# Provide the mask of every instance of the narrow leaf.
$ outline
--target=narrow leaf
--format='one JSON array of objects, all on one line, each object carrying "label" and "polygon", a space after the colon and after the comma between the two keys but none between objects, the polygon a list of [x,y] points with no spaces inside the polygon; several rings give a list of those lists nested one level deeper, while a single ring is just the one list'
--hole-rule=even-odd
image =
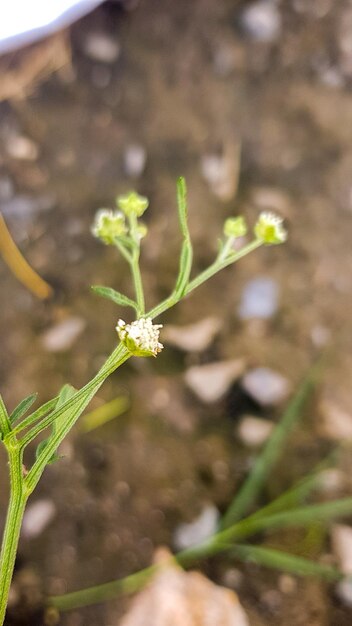
[{"label": "narrow leaf", "polygon": [[[52,434],[46,439],[39,443],[36,450],[36,458],[39,458],[41,453],[43,452],[56,433],[61,424],[65,421],[68,411],[59,414],[57,419],[53,423],[52,430]],[[66,383],[60,390],[55,408],[57,409],[64,405],[66,401],[70,399],[76,392],[76,389],[72,386]],[[60,459],[56,450],[48,462],[50,464],[51,464]]]},{"label": "narrow leaf", "polygon": [[288,572],[300,576],[315,576],[332,581],[343,578],[343,574],[336,568],[331,566],[320,564],[305,558],[296,556],[282,551],[265,547],[261,547],[248,545],[237,545],[231,550],[230,554],[244,561],[250,561],[263,566]]},{"label": "narrow leaf", "polygon": [[183,238],[183,242],[181,251],[178,276],[174,292],[178,299],[183,296],[189,281],[192,266],[193,254],[192,244],[188,227],[188,218],[186,194],[186,185],[184,177],[180,177],[177,182],[177,193],[178,213],[180,228]]},{"label": "narrow leaf", "polygon": [[139,309],[138,308],[137,303],[132,300],[123,294],[111,288],[102,286],[92,286],[91,289],[100,296],[110,300],[121,306],[127,306],[131,307],[135,310]]},{"label": "narrow leaf", "polygon": [[81,420],[81,430],[86,433],[94,430],[100,427],[123,414],[129,408],[129,398],[126,396],[120,396],[109,402],[86,414]]},{"label": "narrow leaf", "polygon": [[186,197],[187,191],[185,179],[183,177],[179,177],[177,184],[177,193],[178,213],[180,226],[183,237],[185,238],[189,237],[188,225],[187,218],[188,220],[187,207],[187,202]]},{"label": "narrow leaf", "polygon": [[55,397],[44,404],[26,418],[16,426],[13,429],[13,433],[17,434],[33,424],[50,412],[56,405],[59,397]]},{"label": "narrow leaf", "polygon": [[0,440],[2,440],[7,433],[10,432],[11,428],[10,422],[6,407],[3,400],[3,399],[0,393]]},{"label": "narrow leaf", "polygon": [[17,406],[11,414],[9,418],[12,425],[16,420],[17,420],[21,418],[29,409],[37,399],[38,395],[37,393],[34,393],[23,399]]},{"label": "narrow leaf", "polygon": [[314,388],[317,370],[317,366],[314,366],[296,392],[283,415],[282,419],[277,425],[263,451],[257,459],[252,470],[233,500],[223,518],[221,528],[227,527],[243,516],[254,503],[266,480],[270,472],[283,450],[283,447],[291,431],[301,414],[303,408]]}]

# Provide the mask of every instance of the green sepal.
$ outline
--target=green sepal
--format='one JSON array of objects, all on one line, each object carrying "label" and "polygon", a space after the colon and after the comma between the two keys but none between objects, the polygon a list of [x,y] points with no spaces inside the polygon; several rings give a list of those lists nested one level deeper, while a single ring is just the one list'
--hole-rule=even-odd
[{"label": "green sepal", "polygon": [[22,400],[16,407],[12,412],[9,417],[11,424],[20,419],[27,412],[37,399],[38,395],[37,393],[33,393]]},{"label": "green sepal", "polygon": [[97,285],[98,286],[91,286],[91,288],[94,292],[100,296],[110,300],[117,304],[121,306],[125,306],[132,307],[136,312],[138,309],[138,304],[123,294],[111,288]]}]

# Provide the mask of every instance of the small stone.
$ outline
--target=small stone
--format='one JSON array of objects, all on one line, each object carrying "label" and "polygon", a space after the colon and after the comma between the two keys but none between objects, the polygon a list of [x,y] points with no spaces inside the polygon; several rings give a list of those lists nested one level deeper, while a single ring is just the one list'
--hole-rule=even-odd
[{"label": "small stone", "polygon": [[326,399],[321,402],[319,407],[320,419],[318,427],[320,434],[330,439],[338,441],[343,440],[348,440],[352,439],[352,413],[347,409],[335,403],[331,400]]},{"label": "small stone", "polygon": [[14,135],[9,138],[6,144],[6,150],[9,156],[15,159],[21,160],[34,161],[38,158],[39,150],[37,144],[27,137],[18,135]]},{"label": "small stone", "polygon": [[352,574],[352,527],[342,524],[333,524],[331,531],[331,539],[333,552],[338,561],[339,567],[343,574],[350,575]]},{"label": "small stone", "polygon": [[207,349],[211,344],[221,328],[221,322],[219,318],[213,317],[208,317],[193,324],[183,326],[169,325],[164,329],[163,338],[165,342],[187,352],[201,352]]},{"label": "small stone", "polygon": [[324,470],[320,473],[319,478],[318,487],[321,492],[330,496],[335,495],[343,491],[346,482],[345,478],[345,474],[340,470],[336,468],[330,468]]},{"label": "small stone", "polygon": [[258,367],[246,373],[242,379],[242,386],[247,393],[257,402],[263,406],[274,406],[280,404],[285,400],[286,400],[291,390],[291,386],[288,380],[283,375],[268,368],[262,367]]},{"label": "small stone", "polygon": [[126,147],[124,154],[124,168],[127,175],[132,178],[137,178],[142,175],[146,165],[147,156],[145,148],[141,145],[136,144],[132,144]]},{"label": "small stone", "polygon": [[245,286],[241,295],[241,299],[238,311],[239,319],[246,320],[255,318],[260,319],[269,319],[274,316],[278,308],[279,291],[277,283],[272,279],[268,277],[259,277],[249,281]]},{"label": "small stone", "polygon": [[117,40],[110,37],[103,33],[90,33],[86,38],[83,45],[83,49],[86,56],[95,61],[111,64],[115,62],[119,56],[120,52],[120,46]]},{"label": "small stone", "polygon": [[12,198],[14,193],[14,187],[12,182],[10,178],[6,176],[2,176],[1,178],[0,176],[0,201],[8,200]]},{"label": "small stone", "polygon": [[237,435],[244,444],[250,447],[257,447],[262,445],[270,436],[274,427],[274,423],[272,422],[249,415],[245,415],[241,420],[237,429]]},{"label": "small stone", "polygon": [[270,43],[275,41],[280,37],[282,24],[281,15],[278,7],[275,1],[267,0],[259,0],[261,1],[251,3],[244,10],[241,16],[241,25],[243,29],[253,40],[266,43]]},{"label": "small stone", "polygon": [[296,579],[292,576],[288,574],[281,574],[278,579],[278,587],[281,592],[287,595],[290,594],[294,593],[297,589],[297,583]]},{"label": "small stone", "polygon": [[230,145],[221,153],[205,154],[201,159],[201,172],[203,177],[213,194],[221,200],[226,201],[233,199],[237,190],[239,165],[239,145]]},{"label": "small stone", "polygon": [[40,535],[55,517],[56,512],[56,508],[54,504],[51,500],[41,499],[29,505],[24,516],[21,534],[27,539],[31,539]]},{"label": "small stone", "polygon": [[83,331],[86,325],[84,319],[77,317],[71,317],[59,322],[47,330],[41,337],[41,343],[46,350],[50,352],[62,352],[68,350]]},{"label": "small stone", "polygon": [[56,198],[52,195],[47,194],[35,197],[24,195],[17,195],[3,202],[0,202],[0,210],[5,217],[7,216],[14,218],[26,219],[40,212],[53,209],[56,203]]},{"label": "small stone", "polygon": [[332,526],[331,533],[331,540],[333,552],[337,560],[339,567],[343,574],[350,577],[338,582],[336,586],[336,593],[344,604],[349,607],[352,607],[352,582],[351,578],[352,570],[352,527],[341,524],[336,524]]},{"label": "small stone", "polygon": [[203,509],[201,513],[193,522],[180,524],[176,529],[174,535],[174,544],[176,548],[180,550],[189,548],[209,538],[216,532],[220,516],[218,509],[213,505],[208,505]]},{"label": "small stone", "polygon": [[204,365],[191,367],[186,371],[185,378],[186,383],[190,389],[194,392],[197,397],[205,403],[211,403],[216,402],[225,396],[233,382],[239,378],[243,374],[245,367],[245,363],[244,359],[237,359],[235,360],[221,361]]}]

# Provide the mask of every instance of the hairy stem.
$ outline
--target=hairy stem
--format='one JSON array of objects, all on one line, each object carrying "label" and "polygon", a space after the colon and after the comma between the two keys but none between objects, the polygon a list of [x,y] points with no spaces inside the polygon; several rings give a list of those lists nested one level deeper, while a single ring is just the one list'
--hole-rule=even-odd
[{"label": "hairy stem", "polygon": [[21,526],[28,495],[24,487],[22,468],[22,453],[14,438],[7,443],[7,448],[9,463],[10,485],[10,497],[2,543],[0,559],[0,626],[2,626],[4,622],[8,597],[14,568]]}]

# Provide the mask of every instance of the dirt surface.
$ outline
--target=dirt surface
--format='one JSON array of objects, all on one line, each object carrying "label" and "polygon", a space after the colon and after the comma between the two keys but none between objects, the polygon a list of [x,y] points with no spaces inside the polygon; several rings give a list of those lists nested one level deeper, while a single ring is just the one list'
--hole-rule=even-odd
[{"label": "dirt surface", "polygon": [[[286,459],[268,486],[265,498],[274,496],[307,471],[331,449],[333,435],[322,434],[322,406],[351,415],[352,336],[351,331],[352,287],[352,102],[350,89],[352,74],[352,16],[349,2],[320,0],[273,3],[280,18],[268,40],[262,41],[246,26],[245,13],[251,3],[232,0],[144,0],[127,6],[109,2],[71,27],[72,64],[49,77],[20,100],[0,103],[0,207],[16,240],[31,264],[56,289],[54,298],[43,304],[19,285],[3,263],[0,269],[1,390],[9,408],[35,390],[45,402],[67,381],[78,387],[92,376],[116,342],[115,324],[122,311],[90,294],[89,284],[107,284],[129,293],[129,277],[122,260],[91,237],[90,226],[97,207],[111,206],[116,195],[134,187],[151,199],[147,217],[149,233],[144,245],[143,268],[149,302],[154,304],[171,289],[177,268],[178,237],[175,206],[175,179],[185,174],[189,191],[190,224],[195,248],[195,272],[212,260],[225,217],[239,211],[253,224],[260,209],[272,208],[285,216],[290,234],[287,245],[259,251],[221,274],[164,317],[164,323],[186,324],[214,314],[222,320],[221,333],[201,356],[168,348],[155,360],[131,361],[105,384],[94,406],[128,390],[132,407],[125,416],[86,436],[76,427],[63,447],[64,460],[49,468],[33,498],[55,502],[55,519],[35,538],[22,538],[15,582],[27,577],[45,594],[59,594],[127,575],[150,562],[155,546],[172,543],[173,531],[180,522],[193,520],[207,501],[224,510],[254,456],[234,435],[245,397],[234,388],[226,399],[207,407],[186,390],[182,374],[188,365],[244,356],[248,367],[265,366],[282,373],[295,387],[326,343],[332,349],[317,397],[292,441]],[[351,622],[352,614],[328,585],[296,578],[290,592],[281,591],[280,573],[218,559],[204,565],[204,571],[220,584],[230,580],[226,573],[235,567],[235,586],[253,625],[342,626]],[[240,320],[237,312],[243,288],[255,277],[270,277],[279,289],[279,308],[269,320]],[[127,604],[122,599],[62,615],[62,626],[115,626]],[[51,353],[45,345],[45,332],[59,322],[77,317],[82,331],[68,349]],[[119,44],[104,61],[96,59],[87,42],[96,32]],[[278,546],[293,545],[311,555],[304,532],[274,538]],[[341,496],[352,493],[349,454],[340,461],[345,480]],[[323,535],[318,551],[330,555],[329,537]],[[264,418],[278,418],[281,406],[272,411],[257,409]],[[236,167],[239,142],[241,147],[239,187],[236,194]],[[220,170],[220,184],[206,167],[215,162]],[[26,614],[21,624],[42,624],[43,620]],[[18,137],[30,139],[31,145],[19,153]],[[6,492],[1,490],[1,519],[5,512]],[[1,454],[2,476],[5,472],[5,459]]]}]

